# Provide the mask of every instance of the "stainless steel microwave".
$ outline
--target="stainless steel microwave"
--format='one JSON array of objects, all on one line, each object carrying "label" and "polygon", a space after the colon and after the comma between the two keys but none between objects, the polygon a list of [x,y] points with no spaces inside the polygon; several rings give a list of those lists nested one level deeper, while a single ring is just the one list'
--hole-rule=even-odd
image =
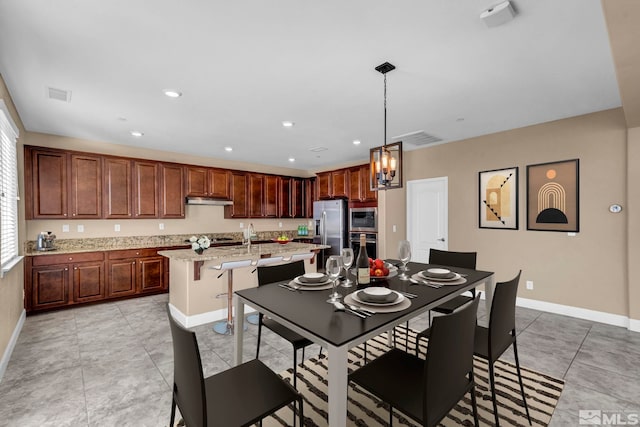
[{"label": "stainless steel microwave", "polygon": [[362,208],[350,208],[349,213],[349,232],[377,232],[377,207],[364,207]]}]

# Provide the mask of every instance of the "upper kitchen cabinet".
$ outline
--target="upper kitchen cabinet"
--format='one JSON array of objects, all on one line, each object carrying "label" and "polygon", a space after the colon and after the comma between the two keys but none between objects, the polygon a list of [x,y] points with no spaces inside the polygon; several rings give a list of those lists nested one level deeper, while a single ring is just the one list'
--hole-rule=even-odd
[{"label": "upper kitchen cabinet", "polygon": [[305,215],[305,180],[301,178],[291,178],[291,185],[290,210],[292,218],[303,218]]},{"label": "upper kitchen cabinet", "polygon": [[244,172],[235,171],[231,173],[230,186],[231,199],[233,200],[233,204],[224,207],[224,214],[225,218],[247,218],[249,213],[248,206],[248,174]]},{"label": "upper kitchen cabinet", "polygon": [[158,218],[159,214],[158,179],[158,163],[154,162],[138,161],[133,161],[134,197],[134,218]]},{"label": "upper kitchen cabinet", "polygon": [[355,202],[362,202],[377,201],[377,192],[371,190],[369,180],[369,169],[368,165],[362,165],[362,166],[351,168],[349,170],[349,200]]},{"label": "upper kitchen cabinet", "polygon": [[79,154],[73,154],[62,151],[25,147],[26,219],[84,218],[97,219],[102,216],[102,158],[98,156]]},{"label": "upper kitchen cabinet", "polygon": [[106,157],[103,161],[104,168],[103,179],[103,203],[104,213],[103,217],[108,219],[133,218],[132,177],[131,160],[123,158],[114,158]]},{"label": "upper kitchen cabinet", "polygon": [[279,177],[279,185],[278,216],[282,218],[292,218],[291,207],[291,178],[285,177]]},{"label": "upper kitchen cabinet", "polygon": [[309,218],[313,218],[313,203],[317,200],[316,195],[316,178],[308,178],[304,180],[305,191],[304,192],[305,207],[304,205],[305,212],[304,213],[305,217]]},{"label": "upper kitchen cabinet", "polygon": [[160,217],[165,218],[185,218],[184,181],[183,167],[179,165],[162,163],[160,166]]},{"label": "upper kitchen cabinet", "polygon": [[264,196],[263,217],[275,217],[279,216],[279,190],[279,183],[281,179],[287,179],[272,175],[265,175],[263,179],[264,191]]},{"label": "upper kitchen cabinet", "polygon": [[348,169],[341,169],[333,171],[318,173],[317,176],[317,185],[318,199],[348,198],[349,182]]},{"label": "upper kitchen cabinet", "polygon": [[230,200],[230,172],[226,170],[220,169],[201,167],[190,167],[186,168],[186,196],[193,197],[212,197],[226,200]]},{"label": "upper kitchen cabinet", "polygon": [[264,182],[264,175],[251,173],[248,176],[248,181],[249,189],[248,187],[249,217],[256,218],[263,217],[263,212],[264,190],[263,186]]}]

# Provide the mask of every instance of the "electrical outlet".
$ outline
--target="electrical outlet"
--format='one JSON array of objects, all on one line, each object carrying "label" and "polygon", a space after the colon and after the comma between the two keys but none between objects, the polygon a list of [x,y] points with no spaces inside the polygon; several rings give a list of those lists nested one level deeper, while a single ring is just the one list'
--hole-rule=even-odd
[{"label": "electrical outlet", "polygon": [[81,233],[84,232],[84,225],[80,225],[82,224],[78,225],[77,226],[77,232]]},{"label": "electrical outlet", "polygon": [[164,223],[159,223],[159,230],[164,230],[165,226]]},{"label": "electrical outlet", "polygon": [[576,233],[574,232],[569,232],[567,233],[568,237],[575,237],[576,235]]},{"label": "electrical outlet", "polygon": [[240,227],[241,229],[244,228],[244,223],[242,222],[240,222]]},{"label": "electrical outlet", "polygon": [[69,226],[69,224],[63,224],[62,227],[62,232],[68,232],[70,231]]},{"label": "electrical outlet", "polygon": [[282,228],[282,222],[279,222],[278,224],[279,228]]},{"label": "electrical outlet", "polygon": [[115,224],[114,227],[114,231],[119,232],[121,230],[120,225],[121,224]]},{"label": "electrical outlet", "polygon": [[526,289],[529,290],[533,290],[534,288],[534,286],[533,281],[526,281]]},{"label": "electrical outlet", "polygon": [[392,226],[392,231],[395,233],[397,230],[397,228],[395,224]]}]

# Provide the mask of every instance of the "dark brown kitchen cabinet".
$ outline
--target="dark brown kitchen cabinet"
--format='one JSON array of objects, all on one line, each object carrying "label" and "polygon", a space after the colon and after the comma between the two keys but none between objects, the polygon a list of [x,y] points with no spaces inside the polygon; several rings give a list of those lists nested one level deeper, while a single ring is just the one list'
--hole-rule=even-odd
[{"label": "dark brown kitchen cabinet", "polygon": [[103,203],[104,213],[103,217],[107,219],[122,219],[133,218],[133,209],[131,160],[122,158],[112,158],[108,157],[103,160],[104,173],[103,174]]},{"label": "dark brown kitchen cabinet", "polygon": [[25,171],[26,219],[63,219],[68,218],[68,158],[67,153],[44,149],[31,149],[25,148]]},{"label": "dark brown kitchen cabinet", "polygon": [[166,290],[168,281],[166,265],[167,260],[163,257],[158,255],[156,249],[139,249],[137,250],[130,250],[110,251],[107,256],[108,257],[107,264],[107,291],[109,297],[128,296],[144,293]]},{"label": "dark brown kitchen cabinet", "polygon": [[159,214],[158,179],[158,162],[133,161],[133,168],[134,196],[134,218],[144,219],[145,218],[158,218]]},{"label": "dark brown kitchen cabinet", "polygon": [[308,178],[304,180],[305,190],[305,218],[313,218],[313,203],[317,200],[316,195],[316,178]]},{"label": "dark brown kitchen cabinet", "polygon": [[362,202],[377,201],[377,192],[370,190],[369,173],[369,165],[362,165],[360,166],[349,169],[349,200],[355,202]]},{"label": "dark brown kitchen cabinet", "polygon": [[290,201],[291,199],[290,208],[291,216],[294,218],[303,218],[305,215],[305,211],[304,207],[305,203],[305,189],[304,180],[300,178],[291,178],[291,194]]},{"label": "dark brown kitchen cabinet", "polygon": [[316,182],[317,190],[317,196],[319,200],[327,199],[331,199],[333,197],[332,176],[331,172],[323,172],[317,174]]},{"label": "dark brown kitchen cabinet", "polygon": [[291,179],[287,177],[279,177],[279,189],[278,212],[278,216],[282,218],[292,218],[291,207]]},{"label": "dark brown kitchen cabinet", "polygon": [[282,178],[274,175],[265,175],[263,178],[264,190],[263,217],[275,217],[279,216],[279,183]]},{"label": "dark brown kitchen cabinet", "polygon": [[224,214],[225,218],[247,218],[249,213],[248,206],[248,174],[243,172],[231,172],[230,184],[231,198],[234,204],[224,207]]},{"label": "dark brown kitchen cabinet", "polygon": [[249,173],[248,182],[249,187],[248,189],[249,201],[248,199],[249,205],[248,207],[249,211],[249,217],[254,218],[258,218],[263,217],[263,210],[264,190],[263,186],[264,176],[260,174]]},{"label": "dark brown kitchen cabinet", "polygon": [[226,200],[230,199],[230,175],[229,171],[222,169],[199,167],[190,167],[186,168],[186,195],[194,197],[212,197]]},{"label": "dark brown kitchen cabinet", "polygon": [[86,218],[91,219],[100,219],[102,216],[102,157],[98,156],[79,154],[71,154],[70,157],[70,207],[71,217],[74,219]]},{"label": "dark brown kitchen cabinet", "polygon": [[56,308],[103,299],[105,295],[104,266],[104,256],[102,252],[91,252],[87,253],[26,257],[25,268],[25,299],[27,311],[35,311]]},{"label": "dark brown kitchen cabinet", "polygon": [[184,185],[184,180],[183,167],[180,165],[162,163],[160,167],[160,218],[185,218]]},{"label": "dark brown kitchen cabinet", "polygon": [[331,174],[332,188],[332,198],[348,198],[349,185],[348,178],[348,169],[340,169],[342,170],[333,171]]}]

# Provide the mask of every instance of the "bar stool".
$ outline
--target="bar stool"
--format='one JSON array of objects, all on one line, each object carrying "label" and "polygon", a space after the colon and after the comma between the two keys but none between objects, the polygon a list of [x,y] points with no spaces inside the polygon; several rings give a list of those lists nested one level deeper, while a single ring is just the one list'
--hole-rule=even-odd
[{"label": "bar stool", "polygon": [[[218,278],[222,276],[226,270],[228,274],[227,305],[227,320],[218,322],[214,324],[213,329],[215,332],[223,335],[233,335],[233,311],[232,307],[233,289],[233,269],[247,267],[252,264],[252,260],[248,259],[246,260],[222,262],[222,264],[210,267],[212,269],[222,271]],[[223,293],[218,296],[224,295]]]},{"label": "bar stool", "polygon": [[286,259],[284,259],[284,261],[289,262],[295,262],[295,261],[311,259],[315,255],[312,251],[307,253],[297,254],[293,254],[290,258]]},{"label": "bar stool", "polygon": [[[277,256],[275,257],[270,257],[260,258],[250,264],[255,267],[252,273],[255,273],[258,267],[264,266],[284,261],[284,256]],[[259,323],[259,318],[258,314],[252,314],[246,317],[247,322],[256,325]]]}]

